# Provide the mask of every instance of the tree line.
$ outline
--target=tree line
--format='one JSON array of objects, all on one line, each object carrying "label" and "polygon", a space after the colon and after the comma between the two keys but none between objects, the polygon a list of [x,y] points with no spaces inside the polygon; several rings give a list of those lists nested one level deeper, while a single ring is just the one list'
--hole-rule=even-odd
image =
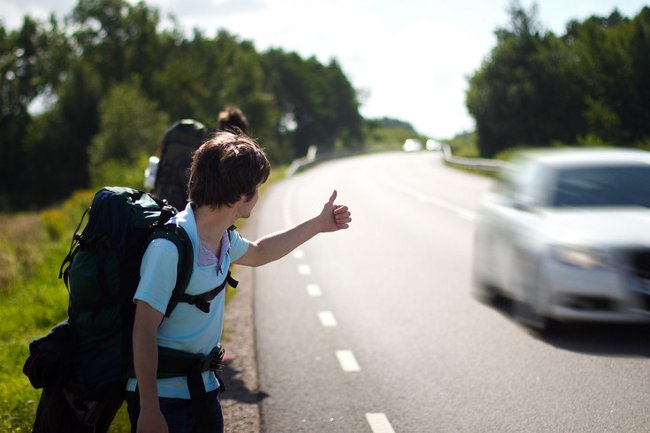
[{"label": "tree line", "polygon": [[543,30],[537,20],[535,4],[527,11],[517,2],[513,2],[509,9],[511,28],[496,30],[497,44],[479,70],[470,77],[466,100],[469,112],[475,119],[479,151],[483,157],[492,157],[502,151],[515,147],[540,147],[560,145],[607,145],[644,148],[650,150],[650,8],[644,7],[634,18],[625,18],[616,9],[607,17],[592,16],[582,22],[572,21],[567,24],[565,34],[559,35]]},{"label": "tree line", "polygon": [[242,108],[251,123],[251,134],[263,144],[273,163],[283,163],[304,155],[308,146],[315,144],[324,151],[337,147],[359,147],[363,142],[364,128],[356,92],[336,61],[323,64],[313,57],[304,59],[295,53],[274,49],[259,53],[252,43],[222,30],[211,38],[196,29],[187,37],[174,19],[173,28],[161,29],[159,11],[142,2],[131,4],[125,0],[80,0],[68,16],[58,21],[53,15],[45,22],[25,16],[21,27],[10,31],[0,22],[0,158],[3,168],[0,172],[0,209],[11,210],[44,205],[66,197],[73,190],[87,187],[113,165],[134,165],[142,155],[152,154],[165,131],[174,120],[192,117],[214,128],[218,111],[231,104]]},{"label": "tree line", "polygon": [[[125,0],[80,0],[66,18],[41,21],[25,16],[21,27],[12,31],[0,25],[0,210],[13,210],[46,205],[68,196],[73,190],[98,184],[118,167],[133,167],[141,163],[143,155],[152,154],[165,130],[177,119],[192,118],[214,127],[216,113],[230,103],[243,109],[251,123],[251,134],[261,142],[275,165],[304,155],[308,146],[315,144],[323,151],[343,147],[360,148],[365,141],[381,140],[385,128],[401,131],[392,138],[417,134],[408,123],[391,119],[365,121],[359,114],[359,97],[335,59],[326,64],[279,49],[258,52],[252,43],[222,30],[211,38],[196,29],[188,37],[174,19],[172,27],[162,29],[159,11],[141,2],[133,5]],[[567,145],[613,145],[650,149],[650,8],[646,7],[631,19],[614,10],[609,16],[569,22],[561,35],[543,30],[536,17],[536,5],[527,11],[515,0],[510,7],[510,28],[496,29],[497,43],[480,68],[470,78],[465,102],[476,123],[477,144],[482,157],[492,157],[510,148]]]}]

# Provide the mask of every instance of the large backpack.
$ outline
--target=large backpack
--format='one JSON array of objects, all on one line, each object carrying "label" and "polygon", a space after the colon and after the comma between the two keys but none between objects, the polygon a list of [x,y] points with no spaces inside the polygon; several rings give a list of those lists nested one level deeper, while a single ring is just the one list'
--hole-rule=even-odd
[{"label": "large backpack", "polygon": [[[238,284],[228,273],[226,280],[219,286],[203,294],[191,295],[185,293],[193,268],[193,246],[186,232],[180,225],[168,221],[178,211],[152,194],[125,187],[107,187],[96,192],[88,212],[88,222],[79,234],[86,212],[74,233],[70,250],[61,267],[59,276],[65,282],[70,294],[67,320],[54,327],[49,334],[30,343],[30,354],[22,370],[35,388],[43,388],[33,432],[106,432],[125,396],[126,382],[132,371],[132,331],[135,309],[133,297],[139,281],[142,257],[150,241],[160,238],[171,240],[178,250],[177,280],[165,313],[167,318],[179,302],[190,303],[205,312],[209,311],[210,302],[229,284],[234,287]],[[159,348],[158,377],[185,376],[195,381],[202,371],[219,368],[224,353],[220,349],[206,356]],[[193,394],[202,395],[198,388]]]},{"label": "large backpack", "polygon": [[[177,246],[179,254],[178,278],[167,312],[167,316],[183,296],[193,268],[193,251],[190,239],[179,225],[167,223],[177,210],[150,194],[129,188],[106,187],[96,193],[88,213],[88,221],[83,231],[79,234],[86,212],[73,236],[70,251],[62,264],[59,277],[65,281],[70,294],[67,320],[58,325],[46,336],[30,342],[30,353],[23,370],[35,388],[44,388],[35,423],[35,431],[51,431],[52,427],[36,428],[40,425],[57,422],[55,430],[82,431],[82,424],[91,429],[103,417],[106,429],[123,399],[128,372],[132,363],[131,335],[135,309],[133,298],[139,279],[142,256],[149,242],[156,238],[167,238]],[[74,415],[57,414],[56,404],[73,409]]]},{"label": "large backpack", "polygon": [[154,194],[161,198],[166,199],[170,204],[178,209],[184,209],[187,199],[187,187],[192,154],[208,137],[208,129],[200,122],[190,119],[184,119],[174,123],[163,137],[161,145],[161,155],[157,170],[155,185],[153,190]]}]

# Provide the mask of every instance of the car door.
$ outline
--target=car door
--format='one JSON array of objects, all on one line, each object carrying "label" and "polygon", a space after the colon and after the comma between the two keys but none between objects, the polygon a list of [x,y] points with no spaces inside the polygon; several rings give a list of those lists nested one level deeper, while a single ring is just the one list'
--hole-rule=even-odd
[{"label": "car door", "polygon": [[530,279],[535,260],[533,252],[537,250],[535,245],[543,213],[539,210],[540,199],[544,186],[543,166],[533,160],[520,160],[514,168],[503,180],[499,188],[499,192],[492,202],[487,220],[490,246],[492,261],[494,268],[494,284],[498,287],[507,295],[515,299],[521,299],[524,287]]}]

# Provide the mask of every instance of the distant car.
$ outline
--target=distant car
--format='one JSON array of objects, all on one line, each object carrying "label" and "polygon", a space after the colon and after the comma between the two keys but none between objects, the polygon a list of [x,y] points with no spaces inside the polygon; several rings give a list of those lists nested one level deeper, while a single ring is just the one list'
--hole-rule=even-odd
[{"label": "distant car", "polygon": [[437,151],[441,150],[441,143],[438,142],[433,139],[427,139],[425,146],[427,150],[432,151]]},{"label": "distant car", "polygon": [[403,145],[403,150],[406,152],[411,152],[418,151],[422,150],[422,143],[419,139],[409,138],[410,139],[406,139]]},{"label": "distant car", "polygon": [[545,330],[559,321],[650,322],[650,152],[619,149],[581,150],[529,152],[516,159],[490,194],[484,200],[477,215],[473,270],[476,294],[485,301],[500,293],[515,301],[517,316],[529,325]]}]

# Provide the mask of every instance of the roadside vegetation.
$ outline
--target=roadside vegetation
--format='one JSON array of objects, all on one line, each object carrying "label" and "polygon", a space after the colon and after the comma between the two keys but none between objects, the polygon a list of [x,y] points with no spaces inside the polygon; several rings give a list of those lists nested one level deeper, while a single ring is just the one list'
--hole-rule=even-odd
[{"label": "roadside vegetation", "polygon": [[[0,342],[0,432],[30,432],[40,391],[34,390],[21,372],[31,339],[45,335],[51,327],[66,317],[68,293],[57,275],[75,227],[97,188],[108,184],[141,188],[148,157],[173,120],[191,117],[211,126],[218,111],[230,103],[243,109],[252,124],[252,134],[263,144],[272,161],[274,179],[283,175],[285,165],[306,154],[308,146],[317,144],[319,155],[401,150],[406,138],[449,142],[455,156],[506,159],[516,148],[609,145],[650,149],[650,8],[644,7],[636,17],[627,18],[614,11],[608,16],[567,23],[566,33],[559,36],[543,30],[536,19],[535,7],[525,11],[516,0],[510,5],[511,28],[497,30],[497,46],[470,79],[466,102],[477,128],[448,139],[422,136],[409,123],[394,119],[362,119],[358,94],[334,59],[328,64],[277,49],[259,53],[251,43],[222,31],[212,38],[195,31],[188,37],[180,27],[160,31],[159,12],[142,2],[134,4],[125,0],[79,0],[66,20],[41,22],[26,16],[21,29],[9,30],[0,21],[0,159],[3,163],[0,197]],[[115,433],[129,431],[123,412],[111,430]]]}]

